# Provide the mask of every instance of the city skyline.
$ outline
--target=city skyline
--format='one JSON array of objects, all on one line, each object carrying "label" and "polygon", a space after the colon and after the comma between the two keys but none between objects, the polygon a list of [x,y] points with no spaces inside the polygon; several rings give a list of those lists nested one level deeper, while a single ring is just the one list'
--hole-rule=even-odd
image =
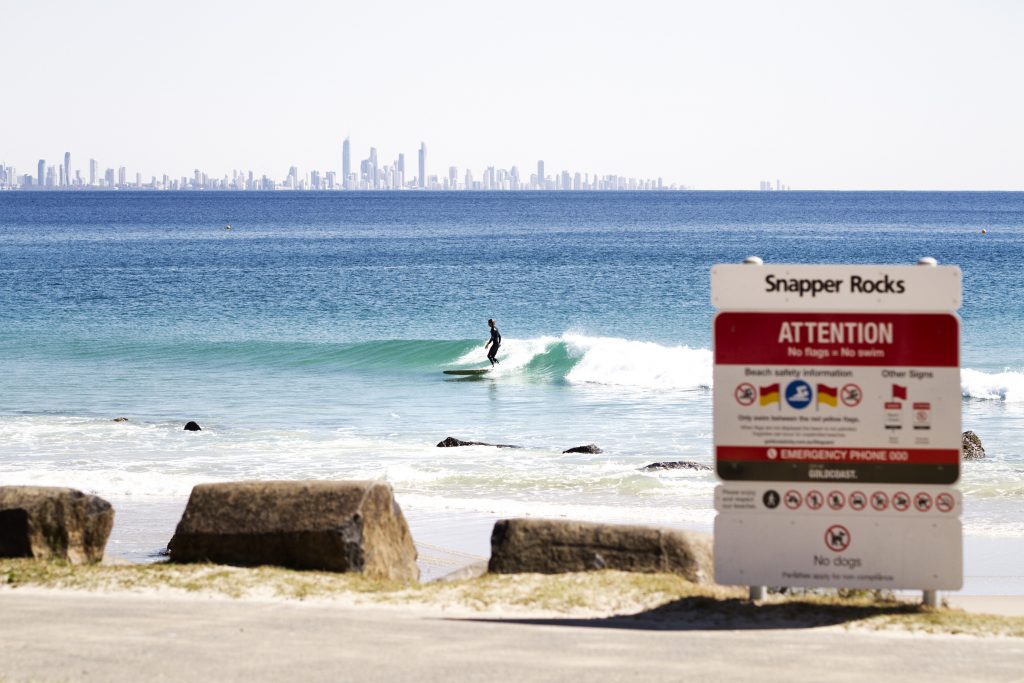
[{"label": "city skyline", "polygon": [[[238,166],[281,179],[290,167],[339,171],[337,145],[350,132],[362,141],[378,141],[382,163],[404,150],[407,177],[418,175],[418,144],[426,139],[432,174],[445,175],[448,163],[472,168],[476,177],[491,164],[524,171],[542,157],[550,168],[670,179],[704,189],[754,189],[766,178],[810,190],[1021,190],[1024,174],[1017,160],[1024,152],[1024,90],[1013,87],[1024,53],[1017,29],[1024,20],[1024,4],[995,0],[829,2],[728,0],[718,3],[660,0],[629,6],[603,0],[523,1],[513,8],[465,1],[360,3],[308,0],[290,12],[267,0],[181,1],[170,7],[120,0],[97,3],[6,2],[0,37],[11,66],[6,73],[0,151],[24,175],[42,157],[57,170],[67,149],[84,176],[89,156],[128,173],[190,175],[197,164],[216,177]],[[367,151],[352,150],[353,173]]]},{"label": "city skyline", "polygon": [[[340,145],[339,166],[329,169],[301,169],[296,165],[291,165],[282,179],[247,169],[235,168],[217,178],[196,167],[187,175],[162,173],[145,177],[140,170],[130,174],[126,166],[121,164],[106,168],[101,176],[97,158],[89,158],[87,177],[71,166],[72,152],[64,151],[62,163],[49,164],[45,157],[37,160],[35,174],[18,172],[18,166],[0,159],[0,190],[111,190],[140,189],[170,191],[197,190],[321,190],[376,191],[423,190],[436,191],[668,191],[694,189],[680,183],[666,182],[663,178],[627,176],[565,169],[548,176],[544,160],[536,160],[536,172],[520,172],[517,163],[506,167],[487,165],[477,177],[472,168],[449,164],[444,172],[430,173],[426,141],[421,141],[418,148],[416,174],[411,176],[406,173],[405,152],[399,152],[390,163],[382,163],[377,147],[369,146],[367,157],[359,161],[358,171],[353,170],[351,136],[347,136]],[[777,189],[786,189],[776,181]]]}]

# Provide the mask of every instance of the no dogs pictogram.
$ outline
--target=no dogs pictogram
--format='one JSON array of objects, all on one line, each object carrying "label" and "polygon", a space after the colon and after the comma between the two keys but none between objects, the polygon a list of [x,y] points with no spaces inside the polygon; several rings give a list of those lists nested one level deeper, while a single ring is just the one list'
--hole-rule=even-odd
[{"label": "no dogs pictogram", "polygon": [[936,496],[935,503],[936,509],[942,512],[949,512],[955,507],[955,499],[950,493],[941,493]]},{"label": "no dogs pictogram", "polygon": [[795,510],[799,508],[802,502],[802,497],[800,493],[794,490],[788,490],[784,496],[784,500],[786,507],[792,510]]},{"label": "no dogs pictogram", "polygon": [[841,552],[848,548],[851,540],[849,531],[842,525],[837,524],[831,526],[826,530],[824,538],[826,546],[831,550],[835,552]]}]

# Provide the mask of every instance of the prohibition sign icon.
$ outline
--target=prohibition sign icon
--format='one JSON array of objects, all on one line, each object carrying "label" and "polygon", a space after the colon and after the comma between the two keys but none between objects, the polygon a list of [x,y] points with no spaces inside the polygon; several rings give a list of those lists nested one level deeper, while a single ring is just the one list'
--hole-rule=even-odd
[{"label": "prohibition sign icon", "polygon": [[799,508],[802,502],[802,497],[800,493],[794,490],[788,490],[784,496],[784,500],[786,507],[792,510],[795,510]]},{"label": "prohibition sign icon", "polygon": [[922,512],[926,512],[930,510],[932,506],[932,499],[931,495],[925,492],[920,492],[915,497],[914,503],[917,509]]},{"label": "prohibition sign icon", "polygon": [[844,405],[848,407],[855,407],[860,404],[863,398],[863,393],[861,389],[857,384],[850,383],[842,386],[840,393],[840,398]]},{"label": "prohibition sign icon", "polygon": [[884,511],[889,506],[889,498],[887,494],[881,491],[877,491],[872,494],[871,501],[872,507],[877,511]]},{"label": "prohibition sign icon", "polygon": [[824,497],[819,491],[815,490],[807,491],[806,498],[807,507],[813,510],[817,510],[821,508],[824,502]]},{"label": "prohibition sign icon", "polygon": [[826,547],[835,552],[841,552],[849,547],[851,539],[848,529],[842,525],[836,524],[829,527],[826,531],[824,537]]},{"label": "prohibition sign icon", "polygon": [[846,500],[845,495],[837,490],[829,492],[827,500],[829,507],[833,510],[839,510],[844,507]]},{"label": "prohibition sign icon", "polygon": [[849,497],[849,504],[852,509],[856,511],[860,511],[866,508],[868,503],[866,495],[860,491],[853,491]]},{"label": "prohibition sign icon", "polygon": [[734,395],[737,402],[744,407],[752,405],[756,399],[757,392],[754,386],[748,383],[741,383],[735,390]]},{"label": "prohibition sign icon", "polygon": [[906,511],[910,506],[911,500],[908,494],[902,491],[893,494],[892,505],[898,511]]},{"label": "prohibition sign icon", "polygon": [[951,494],[943,492],[937,495],[935,501],[936,509],[942,512],[949,512],[954,508],[955,504],[954,498]]}]

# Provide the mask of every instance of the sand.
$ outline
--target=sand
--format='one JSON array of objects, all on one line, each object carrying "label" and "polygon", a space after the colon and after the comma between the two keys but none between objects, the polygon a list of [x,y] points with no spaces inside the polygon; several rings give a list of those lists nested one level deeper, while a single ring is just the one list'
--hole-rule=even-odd
[{"label": "sand", "polygon": [[452,613],[435,606],[355,606],[332,602],[218,598],[205,595],[134,593],[91,593],[34,589],[0,590],[0,681],[154,681],[207,680],[230,681],[486,681],[735,681],[764,680],[845,682],[850,681],[1019,680],[1024,654],[1024,638],[917,635],[894,631],[875,632],[834,626],[821,628],[720,628],[711,624],[651,623],[565,617]]}]

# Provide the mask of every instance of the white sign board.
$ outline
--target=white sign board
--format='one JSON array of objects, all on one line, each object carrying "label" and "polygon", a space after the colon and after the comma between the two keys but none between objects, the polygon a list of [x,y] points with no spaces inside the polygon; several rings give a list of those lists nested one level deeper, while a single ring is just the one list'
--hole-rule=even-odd
[{"label": "white sign board", "polygon": [[720,310],[815,311],[875,311],[932,312],[955,311],[961,307],[961,273],[958,267],[946,266],[927,267],[920,266],[868,265],[718,264],[711,268],[711,295],[713,305]]},{"label": "white sign board", "polygon": [[898,485],[873,485],[867,486],[800,484],[741,483],[720,485],[716,488],[715,571],[717,583],[746,585],[951,590],[962,587],[962,534],[959,513],[961,502],[960,493],[946,486]]},{"label": "white sign board", "polygon": [[720,310],[714,321],[714,435],[717,473],[726,482],[716,489],[715,553],[716,580],[722,584],[944,590],[960,588],[962,581],[961,497],[950,485],[959,479],[961,412],[959,373],[959,320],[953,313],[961,302],[959,269],[918,266],[771,266],[746,264],[715,266],[712,270],[712,301]]}]

